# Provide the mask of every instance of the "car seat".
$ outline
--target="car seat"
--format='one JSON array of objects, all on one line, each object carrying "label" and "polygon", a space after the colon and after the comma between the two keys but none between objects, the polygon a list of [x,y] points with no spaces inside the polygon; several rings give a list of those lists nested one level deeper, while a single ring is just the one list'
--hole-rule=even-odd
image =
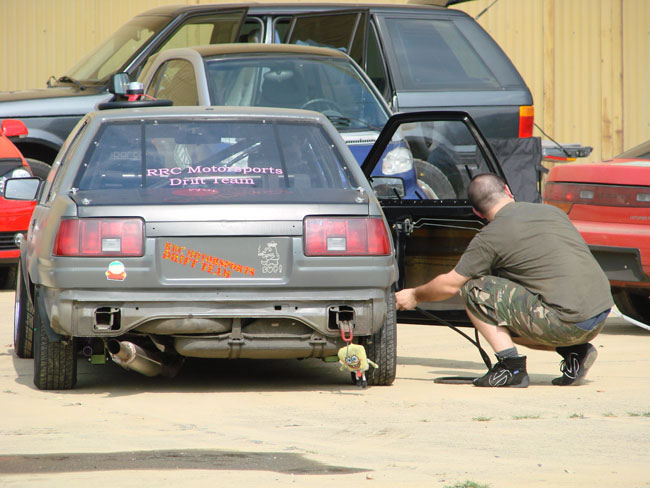
[{"label": "car seat", "polygon": [[288,70],[277,70],[268,72],[264,75],[259,106],[290,108],[301,108],[306,101],[306,87],[303,79],[301,75],[294,71]]}]

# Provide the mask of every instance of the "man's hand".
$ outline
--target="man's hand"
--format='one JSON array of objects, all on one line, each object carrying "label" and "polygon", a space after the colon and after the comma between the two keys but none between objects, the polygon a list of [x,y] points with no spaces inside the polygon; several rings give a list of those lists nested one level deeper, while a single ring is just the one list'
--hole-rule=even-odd
[{"label": "man's hand", "polygon": [[415,288],[408,288],[396,292],[396,305],[398,310],[408,310],[412,309],[416,307],[418,303],[415,296]]}]

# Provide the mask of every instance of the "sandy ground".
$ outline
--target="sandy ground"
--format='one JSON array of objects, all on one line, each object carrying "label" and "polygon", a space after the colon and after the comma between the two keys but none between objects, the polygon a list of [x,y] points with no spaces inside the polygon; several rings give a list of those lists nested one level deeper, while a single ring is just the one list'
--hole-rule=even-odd
[{"label": "sandy ground", "polygon": [[522,487],[650,487],[650,333],[613,318],[595,342],[600,354],[583,387],[553,387],[549,381],[559,373],[559,355],[527,350],[531,385],[528,389],[481,389],[468,385],[435,384],[434,379],[448,375],[477,376],[486,369],[477,352],[466,340],[445,327],[398,325],[398,376],[393,386],[357,389],[337,366],[319,361],[191,361],[176,379],[148,378],[113,365],[93,366],[80,359],[78,388],[71,391],[40,392],[32,385],[32,361],[15,357],[12,343],[13,291],[0,291],[0,485],[4,487],[78,487],[115,485],[124,487],[289,486],[445,487],[469,480],[495,488]]}]

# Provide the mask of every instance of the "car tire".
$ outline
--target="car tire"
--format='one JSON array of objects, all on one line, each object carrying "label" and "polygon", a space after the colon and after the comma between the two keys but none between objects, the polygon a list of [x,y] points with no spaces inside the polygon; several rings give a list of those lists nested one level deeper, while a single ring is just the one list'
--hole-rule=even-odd
[{"label": "car tire", "polygon": [[391,288],[386,296],[386,304],[387,308],[385,322],[382,328],[374,335],[360,338],[360,343],[365,349],[368,357],[378,365],[377,369],[372,367],[366,372],[367,384],[374,386],[385,386],[390,385],[394,382],[396,375],[397,351],[396,318],[395,295]]},{"label": "car tire", "polygon": [[47,179],[51,166],[45,162],[35,159],[29,158],[25,158],[30,167],[32,172],[33,176],[37,177],[43,181]]},{"label": "car tire", "polygon": [[34,385],[41,390],[61,390],[74,388],[77,377],[77,359],[74,338],[62,338],[62,340],[52,340],[48,334],[49,320],[39,312],[40,308],[38,301],[39,297],[37,288],[34,299]]},{"label": "car tire", "polygon": [[[456,199],[457,195],[451,183],[445,174],[438,168],[430,163],[417,159],[414,160],[416,171],[418,184],[425,192],[429,198],[436,199]],[[432,197],[430,192],[433,192],[434,196]]]},{"label": "car tire", "polygon": [[613,290],[614,302],[621,313],[645,324],[650,325],[650,298],[648,297],[649,291],[635,293],[625,289]]},{"label": "car tire", "polygon": [[21,358],[33,358],[33,306],[23,279],[21,275],[20,266],[17,266],[18,270],[17,273],[14,312],[14,349],[17,356]]}]

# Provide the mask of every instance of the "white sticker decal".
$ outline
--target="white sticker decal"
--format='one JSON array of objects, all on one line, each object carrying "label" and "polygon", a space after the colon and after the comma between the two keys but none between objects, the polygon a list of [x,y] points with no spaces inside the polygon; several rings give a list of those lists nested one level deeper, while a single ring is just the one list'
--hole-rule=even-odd
[{"label": "white sticker decal", "polygon": [[277,242],[271,241],[266,243],[266,244],[263,250],[262,246],[258,246],[258,256],[260,256],[260,263],[262,267],[262,273],[278,273],[282,272],[282,264],[280,264],[280,255],[277,249]]}]

